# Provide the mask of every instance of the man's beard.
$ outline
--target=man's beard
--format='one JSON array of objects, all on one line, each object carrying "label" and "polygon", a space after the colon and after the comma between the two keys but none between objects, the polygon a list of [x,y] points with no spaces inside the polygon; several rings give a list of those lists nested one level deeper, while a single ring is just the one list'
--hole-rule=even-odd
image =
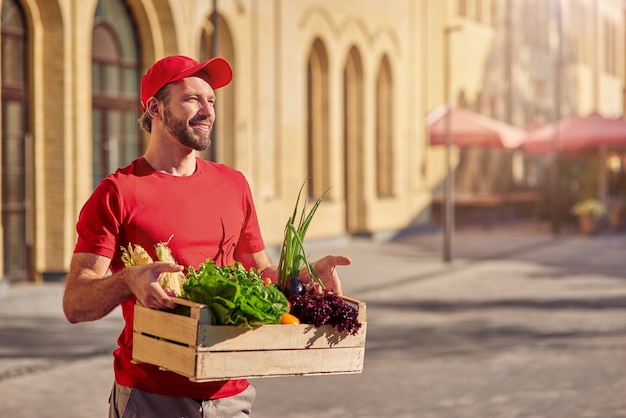
[{"label": "man's beard", "polygon": [[[210,133],[211,135],[211,130],[205,134],[199,134],[194,131],[187,121],[175,118],[169,109],[165,109],[164,114],[164,124],[169,134],[175,138],[183,145],[198,151],[204,151],[210,146],[211,142]],[[189,122],[198,122],[203,121],[207,118],[194,118]]]}]

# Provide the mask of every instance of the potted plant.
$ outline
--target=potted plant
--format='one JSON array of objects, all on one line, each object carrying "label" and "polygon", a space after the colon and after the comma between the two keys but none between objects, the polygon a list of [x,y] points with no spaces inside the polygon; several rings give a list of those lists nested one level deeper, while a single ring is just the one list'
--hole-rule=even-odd
[{"label": "potted plant", "polygon": [[588,198],[590,199],[585,199],[578,202],[571,208],[571,213],[576,216],[577,216],[581,232],[585,235],[592,235],[596,232],[598,220],[604,216],[606,212],[606,207],[599,199]]}]

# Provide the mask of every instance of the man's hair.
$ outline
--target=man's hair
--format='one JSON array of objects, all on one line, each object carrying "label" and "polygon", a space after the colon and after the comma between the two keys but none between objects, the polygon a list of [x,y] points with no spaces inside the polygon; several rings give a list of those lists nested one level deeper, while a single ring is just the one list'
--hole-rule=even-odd
[{"label": "man's hair", "polygon": [[[146,108],[141,116],[138,120],[139,125],[141,129],[151,134],[152,124],[152,118],[146,106]],[[167,105],[169,103],[170,95],[170,84],[166,84],[153,96],[158,100],[163,102]]]}]

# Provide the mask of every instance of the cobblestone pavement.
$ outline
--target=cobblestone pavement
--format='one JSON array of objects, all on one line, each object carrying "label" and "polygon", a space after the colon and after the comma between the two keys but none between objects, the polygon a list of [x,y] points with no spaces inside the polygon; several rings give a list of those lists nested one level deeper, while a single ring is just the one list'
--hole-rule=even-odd
[{"label": "cobblestone pavement", "polygon": [[[351,256],[354,265],[340,268],[345,294],[367,302],[368,325],[365,364],[362,374],[258,379],[251,380],[258,392],[253,414],[256,418],[415,417],[433,418],[582,417],[626,417],[626,234],[603,234],[591,239],[568,233],[555,238],[544,227],[511,225],[488,229],[463,229],[455,233],[454,263],[441,263],[441,233],[433,231],[386,239],[358,239],[310,244],[313,258],[324,253],[339,253]],[[118,311],[97,322],[74,325],[66,324],[60,309],[62,283],[39,285],[14,285],[5,289],[0,297],[0,417],[36,417],[93,418],[106,416],[108,394],[112,383],[111,354],[122,320]]]}]

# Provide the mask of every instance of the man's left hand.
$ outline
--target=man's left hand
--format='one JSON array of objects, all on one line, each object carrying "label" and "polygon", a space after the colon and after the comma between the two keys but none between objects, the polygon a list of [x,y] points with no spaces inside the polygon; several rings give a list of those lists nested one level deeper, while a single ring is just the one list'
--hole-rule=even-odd
[{"label": "man's left hand", "polygon": [[[336,293],[342,296],[341,282],[336,267],[350,265],[351,263],[351,259],[345,256],[340,256],[328,255],[312,263],[312,266],[324,285],[325,289]],[[300,278],[308,291],[311,284],[315,282],[315,278],[310,276],[305,268]]]}]

